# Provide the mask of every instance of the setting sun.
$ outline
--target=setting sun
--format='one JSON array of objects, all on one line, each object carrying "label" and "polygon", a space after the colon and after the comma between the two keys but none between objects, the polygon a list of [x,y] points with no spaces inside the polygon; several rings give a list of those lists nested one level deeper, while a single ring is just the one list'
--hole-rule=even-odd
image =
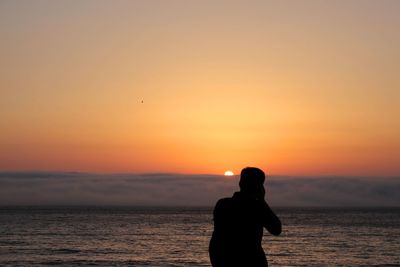
[{"label": "setting sun", "polygon": [[235,174],[231,171],[225,171],[224,175],[227,176],[232,176]]}]

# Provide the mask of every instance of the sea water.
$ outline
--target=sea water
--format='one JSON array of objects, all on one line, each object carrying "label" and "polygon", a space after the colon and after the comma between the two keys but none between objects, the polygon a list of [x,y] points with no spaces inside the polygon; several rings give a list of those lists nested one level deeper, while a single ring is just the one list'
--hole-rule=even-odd
[{"label": "sea water", "polygon": [[[25,266],[55,265],[60,266],[210,266],[208,255],[208,245],[212,232],[212,208],[189,208],[109,207],[1,207],[0,212],[0,265]],[[276,238],[265,232],[263,244],[270,266],[400,266],[400,208],[277,208],[276,212],[283,222],[283,234]]]}]

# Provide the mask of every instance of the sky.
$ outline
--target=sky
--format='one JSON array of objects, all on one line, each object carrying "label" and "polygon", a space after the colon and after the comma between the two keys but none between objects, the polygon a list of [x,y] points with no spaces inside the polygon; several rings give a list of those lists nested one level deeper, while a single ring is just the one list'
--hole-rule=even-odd
[{"label": "sky", "polygon": [[228,169],[237,174],[243,166],[258,166],[273,175],[306,176],[362,176],[387,177],[400,176],[400,30],[400,1],[206,1],[166,1],[162,0],[136,1],[14,1],[0,0],[0,171],[72,171],[102,173],[152,173],[221,174]]}]

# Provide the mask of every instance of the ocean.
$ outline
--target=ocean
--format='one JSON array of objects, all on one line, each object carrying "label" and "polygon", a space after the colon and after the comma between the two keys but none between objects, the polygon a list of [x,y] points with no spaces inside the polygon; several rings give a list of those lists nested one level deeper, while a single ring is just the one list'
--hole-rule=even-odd
[{"label": "ocean", "polygon": [[[191,208],[171,207],[167,208],[131,207],[0,207],[0,266],[44,266],[48,265],[65,266],[210,266],[208,255],[208,245],[212,230],[212,208]],[[283,232],[281,236],[275,237],[265,233],[263,243],[270,266],[400,266],[400,208],[276,208],[276,212],[283,222]]]}]

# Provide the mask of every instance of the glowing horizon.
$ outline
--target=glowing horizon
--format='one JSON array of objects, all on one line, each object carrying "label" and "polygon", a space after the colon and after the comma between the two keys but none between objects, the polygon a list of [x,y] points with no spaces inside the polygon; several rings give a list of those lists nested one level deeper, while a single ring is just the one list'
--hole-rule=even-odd
[{"label": "glowing horizon", "polygon": [[0,31],[2,35],[0,71],[0,170],[53,170],[103,172],[130,172],[223,173],[228,169],[238,174],[244,166],[258,166],[269,174],[296,175],[350,175],[391,176],[400,175],[400,122],[398,118],[400,102],[399,50],[400,1],[348,1],[344,4],[301,1],[289,4],[280,1],[222,2],[204,1],[199,2],[169,1],[141,2],[137,1],[33,2],[3,1],[0,5]]}]

